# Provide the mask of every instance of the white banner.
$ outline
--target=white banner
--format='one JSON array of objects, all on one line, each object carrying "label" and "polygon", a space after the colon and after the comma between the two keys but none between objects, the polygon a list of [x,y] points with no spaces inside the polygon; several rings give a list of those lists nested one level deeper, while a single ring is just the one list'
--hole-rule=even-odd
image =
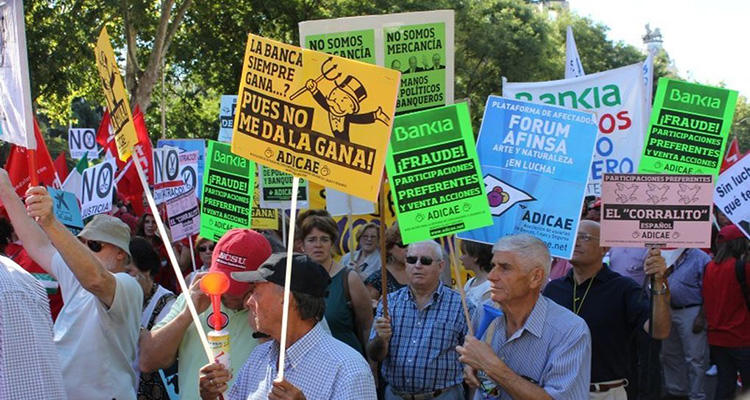
[{"label": "white banner", "polygon": [[347,194],[331,188],[326,188],[326,209],[332,216],[361,215],[371,214],[375,212],[375,203],[353,196]]},{"label": "white banner", "polygon": [[92,128],[70,128],[68,133],[69,153],[72,159],[81,159],[85,153],[90,161],[98,158],[99,148],[96,139],[96,131]]},{"label": "white banner", "polygon": [[200,213],[196,196],[193,187],[182,194],[168,200],[166,204],[169,225],[171,232],[173,243],[193,235],[198,234],[200,226]]},{"label": "white banner", "polygon": [[[601,182],[603,173],[636,173],[641,155],[645,129],[647,129],[649,116],[646,112],[643,79],[643,63],[638,63],[629,66],[570,79],[542,82],[511,83],[503,81],[503,96],[533,102],[557,105],[570,108],[592,111],[597,115],[599,130],[585,195],[601,196]],[[544,143],[537,144],[543,147]]]},{"label": "white banner", "polygon": [[750,156],[746,156],[719,175],[714,191],[714,195],[713,199],[716,206],[736,225],[742,230],[746,237],[750,238]]},{"label": "white banner", "polygon": [[30,149],[36,149],[36,142],[34,134],[33,121],[25,31],[23,2],[19,0],[10,0],[0,2],[0,68],[0,140],[12,143]]},{"label": "white banner", "polygon": [[154,185],[154,199],[156,204],[160,204],[170,198],[175,196],[175,189],[183,185],[179,172],[179,149],[175,147],[166,146],[153,149]]},{"label": "white banner", "polygon": [[114,183],[114,173],[116,170],[115,160],[112,158],[107,158],[102,162],[92,167],[85,169],[82,174],[81,197],[81,217],[84,219],[94,215],[109,212],[112,208],[112,203]]}]

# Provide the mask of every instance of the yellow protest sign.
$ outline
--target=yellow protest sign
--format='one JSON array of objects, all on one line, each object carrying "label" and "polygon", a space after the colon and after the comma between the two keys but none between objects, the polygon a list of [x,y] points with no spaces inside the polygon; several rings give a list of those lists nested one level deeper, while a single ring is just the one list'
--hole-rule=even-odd
[{"label": "yellow protest sign", "polygon": [[400,79],[400,72],[385,68],[297,47],[250,34],[248,38],[237,104],[231,148],[233,152],[262,164],[370,201],[376,201],[388,146]]},{"label": "yellow protest sign", "polygon": [[255,185],[252,210],[251,225],[251,229],[264,229],[279,230],[279,225],[278,210],[273,208],[260,208],[260,193],[258,179],[255,179]]},{"label": "yellow protest sign", "polygon": [[102,28],[95,47],[96,64],[101,80],[110,116],[110,122],[115,134],[115,141],[120,160],[125,161],[131,156],[131,151],[137,142],[137,137],[132,118],[128,97],[114,54],[106,28]]}]

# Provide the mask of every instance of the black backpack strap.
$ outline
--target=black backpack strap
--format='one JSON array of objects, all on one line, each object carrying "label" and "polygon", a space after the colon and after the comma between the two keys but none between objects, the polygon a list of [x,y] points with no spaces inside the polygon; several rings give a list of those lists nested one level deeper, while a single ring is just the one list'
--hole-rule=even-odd
[{"label": "black backpack strap", "polygon": [[150,318],[146,329],[150,330],[156,322],[155,319],[161,312],[162,310],[170,300],[174,299],[178,296],[172,293],[167,293],[158,299]]},{"label": "black backpack strap", "polygon": [[750,290],[748,287],[747,278],[745,270],[745,263],[744,258],[740,258],[736,260],[735,267],[735,274],[739,284],[745,301],[746,306],[750,311]]}]

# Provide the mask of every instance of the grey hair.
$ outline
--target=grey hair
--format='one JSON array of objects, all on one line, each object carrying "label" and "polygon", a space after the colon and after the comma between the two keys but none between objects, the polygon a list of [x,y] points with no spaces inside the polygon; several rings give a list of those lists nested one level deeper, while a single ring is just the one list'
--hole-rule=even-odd
[{"label": "grey hair", "polygon": [[442,246],[434,240],[424,240],[426,241],[415,242],[408,245],[407,252],[417,246],[421,245],[425,245],[430,247],[436,260],[445,260]]},{"label": "grey hair", "polygon": [[547,246],[543,241],[536,237],[528,234],[517,234],[502,237],[497,241],[493,247],[493,252],[500,251],[507,251],[515,253],[522,262],[521,267],[527,271],[531,271],[534,268],[538,267],[543,268],[545,275],[545,280],[549,275],[552,260]]}]

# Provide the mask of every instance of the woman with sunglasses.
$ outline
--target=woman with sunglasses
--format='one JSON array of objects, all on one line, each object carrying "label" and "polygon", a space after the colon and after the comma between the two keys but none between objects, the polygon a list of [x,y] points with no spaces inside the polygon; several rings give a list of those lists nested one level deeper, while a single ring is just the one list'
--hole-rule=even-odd
[{"label": "woman with sunglasses", "polygon": [[[387,275],[387,288],[389,294],[407,285],[408,279],[405,268],[405,258],[407,249],[407,245],[403,244],[397,221],[385,231],[385,243],[387,255],[386,263]],[[381,269],[374,272],[366,279],[365,283],[373,303],[373,308],[377,307],[377,303],[381,296],[382,286],[382,280]]]},{"label": "woman with sunglasses", "polygon": [[361,227],[356,234],[356,239],[359,245],[359,248],[346,254],[342,257],[340,262],[358,272],[362,280],[367,279],[372,273],[380,270],[381,264],[381,259],[380,252],[378,248],[379,240],[379,228],[377,224],[370,222]]},{"label": "woman with sunglasses", "polygon": [[365,356],[364,347],[370,332],[373,317],[372,310],[365,286],[357,273],[335,261],[332,256],[332,249],[338,235],[337,225],[331,217],[314,215],[306,217],[301,226],[302,247],[305,253],[325,268],[331,278],[326,299],[325,318],[333,337],[347,344]]},{"label": "woman with sunglasses", "polygon": [[195,274],[199,272],[207,272],[211,265],[213,251],[215,246],[215,242],[203,237],[197,236],[195,243],[195,251],[197,258],[196,267],[196,271],[188,274],[185,280],[188,285],[190,285]]}]

